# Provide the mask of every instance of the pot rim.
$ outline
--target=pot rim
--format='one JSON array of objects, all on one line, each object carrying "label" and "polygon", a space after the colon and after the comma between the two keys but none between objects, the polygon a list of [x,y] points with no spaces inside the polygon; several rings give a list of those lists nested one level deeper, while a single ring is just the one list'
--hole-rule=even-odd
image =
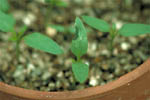
[{"label": "pot rim", "polygon": [[122,86],[123,85],[130,85],[130,82],[135,80],[139,77],[146,73],[146,72],[150,71],[150,57],[148,60],[144,62],[144,63],[134,70],[122,76],[116,80],[108,83],[102,86],[99,86],[91,87],[81,90],[68,91],[60,92],[45,92],[34,90],[25,89],[14,86],[9,85],[2,82],[0,82],[0,91],[4,93],[6,93],[15,96],[24,98],[33,99],[37,99],[48,100],[46,99],[58,100],[75,99],[89,97],[96,96],[96,95],[105,93],[109,91],[111,91]]}]

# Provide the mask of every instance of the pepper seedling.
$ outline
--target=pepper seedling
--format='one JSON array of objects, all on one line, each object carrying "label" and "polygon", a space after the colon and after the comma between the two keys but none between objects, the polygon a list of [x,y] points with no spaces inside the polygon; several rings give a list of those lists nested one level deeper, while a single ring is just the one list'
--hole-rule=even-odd
[{"label": "pepper seedling", "polygon": [[[74,40],[72,40],[71,49],[72,53],[76,56],[77,60],[74,60],[72,64],[72,70],[75,77],[77,81],[81,82],[79,83],[84,83],[86,80],[88,76],[89,68],[89,66],[88,65],[82,62],[81,57],[85,54],[86,54],[88,47],[88,42],[87,37],[86,30],[82,22],[79,18],[76,18],[75,23],[75,30],[76,30],[75,34],[76,36]],[[63,54],[63,51],[59,45],[54,41],[50,38],[46,36],[41,33],[37,32],[35,32],[33,33],[28,35],[24,37],[24,40],[27,45],[33,48],[38,49],[44,51],[48,53],[54,54],[56,55]]]},{"label": "pepper seedling", "polygon": [[87,24],[95,29],[97,29],[99,31],[104,32],[108,32],[109,34],[109,41],[110,39],[108,47],[112,55],[113,53],[114,45],[114,41],[117,35],[119,34],[123,36],[136,36],[148,33],[150,33],[150,25],[134,23],[129,23],[125,24],[119,29],[116,28],[116,24],[114,22],[111,26],[104,20],[93,17],[87,16],[82,16],[82,18],[86,24]]},{"label": "pepper seedling", "polygon": [[72,67],[72,69],[74,73],[76,79],[81,83],[82,83],[87,79],[89,70],[89,66],[81,61],[81,57],[85,54],[86,54],[88,47],[88,43],[86,30],[83,24],[79,18],[76,18],[75,24],[75,28],[76,32],[75,31],[76,35],[76,38],[72,41],[71,48],[72,53],[77,57],[77,61],[73,62]]},{"label": "pepper seedling", "polygon": [[[12,34],[9,40],[11,40],[16,43],[16,49],[15,47],[16,53],[16,58],[18,62],[19,60],[19,53],[20,49],[19,51],[19,45],[21,41],[25,31],[26,31],[27,27],[25,26],[21,27],[19,32],[16,32],[14,28],[16,22],[14,18],[12,18],[14,17],[10,15],[5,13],[0,10],[0,31],[5,32],[11,32]],[[4,6],[3,8],[5,8]]]},{"label": "pepper seedling", "polygon": [[16,44],[16,55],[17,61],[19,61],[20,49],[19,47],[21,46],[19,46],[22,39],[28,27],[25,25],[21,27],[19,31],[20,32],[16,32],[13,28],[11,31],[12,34],[10,38],[8,39],[11,41],[15,42]]}]

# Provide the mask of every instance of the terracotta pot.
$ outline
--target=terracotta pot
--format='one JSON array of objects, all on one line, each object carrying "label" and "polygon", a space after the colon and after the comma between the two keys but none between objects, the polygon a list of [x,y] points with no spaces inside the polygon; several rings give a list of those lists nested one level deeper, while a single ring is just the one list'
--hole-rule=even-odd
[{"label": "terracotta pot", "polygon": [[81,90],[72,91],[64,92],[43,92],[31,90],[29,90],[8,85],[4,83],[0,82],[0,100],[150,100],[150,59],[148,59],[145,63],[140,66],[133,71],[121,77],[117,80],[109,83],[103,86],[101,86],[93,87]]}]

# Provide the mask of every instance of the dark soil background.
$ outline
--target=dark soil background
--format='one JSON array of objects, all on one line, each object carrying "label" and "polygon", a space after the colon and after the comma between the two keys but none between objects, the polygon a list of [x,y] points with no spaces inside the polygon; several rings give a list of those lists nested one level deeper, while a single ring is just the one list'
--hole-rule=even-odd
[{"label": "dark soil background", "polygon": [[72,27],[77,16],[86,15],[97,17],[105,20],[109,22],[110,24],[114,22],[116,23],[118,28],[123,24],[128,22],[150,24],[150,0],[63,0],[69,5],[66,7],[51,7],[43,2],[45,0],[9,0],[11,7],[10,13],[14,16],[17,21],[16,30],[21,26],[25,24],[28,25],[28,29],[25,34],[25,35],[29,34],[33,32],[40,32],[50,37],[58,43],[64,49],[65,53],[62,55],[57,56],[53,55],[37,50],[31,48],[24,44],[24,41],[21,41],[20,48],[20,57],[18,63],[16,59],[15,48],[15,43],[8,40],[12,33],[6,33],[0,32],[0,81],[13,85],[24,88],[45,91],[61,91],[81,89],[85,88],[99,85],[103,85],[114,80],[127,73],[131,71],[144,62],[150,55],[150,35],[144,35],[133,37],[126,37],[118,36],[115,41],[113,56],[110,55],[110,51],[106,48],[109,41],[108,33],[102,33],[90,28],[87,25],[89,45],[88,52],[83,58],[83,61],[90,65],[89,79],[84,84],[80,84],[74,79],[71,68],[72,60],[75,58],[71,52],[70,47],[73,36],[72,32],[68,31],[62,32],[48,25],[61,25],[65,27]]}]

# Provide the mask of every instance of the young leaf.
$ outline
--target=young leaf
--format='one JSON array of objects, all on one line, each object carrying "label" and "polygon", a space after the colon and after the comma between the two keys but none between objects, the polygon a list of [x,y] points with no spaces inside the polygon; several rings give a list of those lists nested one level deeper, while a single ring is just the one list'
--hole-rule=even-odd
[{"label": "young leaf", "polygon": [[76,39],[72,41],[71,50],[74,55],[78,57],[80,57],[84,55],[87,51],[88,47],[88,43],[87,38],[86,30],[82,22],[79,18],[76,18],[75,22],[76,34]]},{"label": "young leaf", "polygon": [[7,0],[0,0],[0,11],[7,12],[8,11],[10,7]]},{"label": "young leaf", "polygon": [[86,16],[82,16],[83,19],[85,23],[94,28],[100,31],[105,32],[109,32],[110,31],[110,27],[108,23],[105,21],[101,19],[93,18],[95,17]]},{"label": "young leaf", "polygon": [[128,23],[130,24],[124,24],[120,30],[119,29],[119,34],[125,36],[135,36],[143,34],[150,33],[150,25],[142,24],[134,24]]},{"label": "young leaf", "polygon": [[0,11],[0,30],[4,32],[8,32],[11,31],[14,26],[15,22],[15,19],[11,16],[4,13]]},{"label": "young leaf", "polygon": [[63,52],[63,51],[59,46],[58,44],[48,37],[39,33],[32,33],[32,34],[25,36],[24,39],[25,43],[29,46],[33,48],[41,50],[52,54],[57,54],[55,55],[59,54],[62,54]]},{"label": "young leaf", "polygon": [[86,64],[79,62],[74,62],[72,65],[72,70],[77,81],[79,81],[81,83],[85,82],[88,76],[89,68],[90,67]]}]

